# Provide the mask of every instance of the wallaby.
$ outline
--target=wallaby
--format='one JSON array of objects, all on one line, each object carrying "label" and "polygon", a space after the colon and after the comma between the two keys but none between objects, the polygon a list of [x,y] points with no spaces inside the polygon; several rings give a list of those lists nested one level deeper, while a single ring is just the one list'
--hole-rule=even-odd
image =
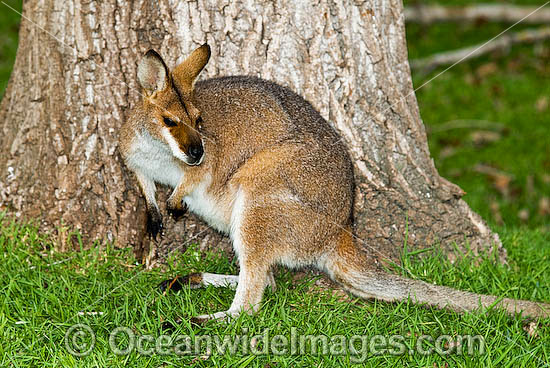
[{"label": "wallaby", "polygon": [[169,210],[179,212],[186,208],[202,217],[209,225],[230,237],[240,268],[239,277],[204,273],[181,278],[178,283],[193,287],[233,285],[237,287],[234,299],[228,311],[199,316],[196,320],[227,317],[257,310],[266,286],[274,283],[271,268],[277,264],[289,267],[315,266],[352,293],[363,298],[374,298],[390,302],[403,300],[462,311],[494,306],[512,314],[519,312],[529,316],[550,316],[550,305],[472,293],[410,279],[368,267],[367,256],[356,243],[352,231],[352,211],[354,191],[354,179],[351,159],[338,134],[307,101],[288,89],[269,81],[247,76],[214,78],[194,83],[210,57],[210,47],[205,44],[197,49],[170,73],[162,58],[153,50],[148,51],[138,65],[137,77],[143,92],[143,98],[121,129],[120,150],[127,165],[135,174],[147,202],[148,230],[154,238],[162,228],[162,218],[155,199],[155,182],[175,188],[168,202]]}]

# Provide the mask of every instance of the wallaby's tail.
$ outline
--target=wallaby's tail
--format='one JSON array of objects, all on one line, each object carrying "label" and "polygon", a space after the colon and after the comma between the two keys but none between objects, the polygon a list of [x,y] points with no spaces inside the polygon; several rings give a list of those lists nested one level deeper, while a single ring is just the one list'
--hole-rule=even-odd
[{"label": "wallaby's tail", "polygon": [[329,275],[353,294],[359,297],[368,299],[373,298],[390,302],[407,300],[440,308],[448,308],[460,312],[480,310],[491,307],[503,309],[511,315],[521,312],[523,316],[550,318],[550,304],[504,298],[488,295],[484,295],[453,289],[449,287],[434,285],[423,281],[415,280],[377,270],[372,270],[372,266],[367,266],[366,256],[357,247],[349,233],[343,233],[335,250],[328,258],[325,267]]}]

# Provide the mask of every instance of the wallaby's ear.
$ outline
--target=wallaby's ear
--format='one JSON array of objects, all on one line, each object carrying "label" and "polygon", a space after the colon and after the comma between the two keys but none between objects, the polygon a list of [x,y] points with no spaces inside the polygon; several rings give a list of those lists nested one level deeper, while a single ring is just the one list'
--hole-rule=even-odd
[{"label": "wallaby's ear", "polygon": [[208,62],[211,54],[209,45],[205,43],[191,53],[191,55],[175,68],[172,73],[174,81],[181,92],[188,94],[192,92],[195,80]]},{"label": "wallaby's ear", "polygon": [[165,89],[168,82],[168,70],[161,56],[154,50],[150,49],[139,62],[137,72],[138,82],[145,91],[148,96],[152,95],[154,93]]}]

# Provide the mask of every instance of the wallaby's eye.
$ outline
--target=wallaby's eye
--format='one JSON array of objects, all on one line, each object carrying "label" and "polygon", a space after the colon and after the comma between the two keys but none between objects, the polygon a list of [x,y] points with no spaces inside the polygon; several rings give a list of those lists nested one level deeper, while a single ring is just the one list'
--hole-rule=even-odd
[{"label": "wallaby's eye", "polygon": [[166,117],[164,119],[164,124],[168,127],[172,127],[177,126],[177,123],[171,119]]},{"label": "wallaby's eye", "polygon": [[201,130],[203,126],[203,121],[202,117],[199,116],[196,120],[196,126],[198,130]]}]

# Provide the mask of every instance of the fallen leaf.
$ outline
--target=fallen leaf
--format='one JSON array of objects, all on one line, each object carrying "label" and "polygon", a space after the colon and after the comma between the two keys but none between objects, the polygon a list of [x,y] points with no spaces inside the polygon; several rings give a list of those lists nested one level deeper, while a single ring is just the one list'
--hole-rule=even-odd
[{"label": "fallen leaf", "polygon": [[105,313],[104,312],[96,311],[90,311],[84,312],[86,311],[81,311],[77,313],[79,314],[77,315],[82,316],[97,316],[97,315],[101,316]]},{"label": "fallen leaf", "polygon": [[476,73],[479,78],[482,78],[495,73],[498,69],[498,68],[497,64],[493,62],[489,62],[489,63],[484,64],[477,68]]},{"label": "fallen leaf", "polygon": [[534,177],[533,175],[528,175],[526,179],[526,184],[525,189],[526,187],[526,194],[529,196],[527,197],[531,197],[535,194]]},{"label": "fallen leaf", "polygon": [[527,222],[529,218],[529,211],[527,209],[523,209],[518,212],[518,218],[523,222]]},{"label": "fallen leaf", "polygon": [[542,58],[542,59],[546,58],[546,59],[550,57],[550,48],[549,48],[542,42],[538,43],[536,43],[533,50],[536,57],[538,58]]},{"label": "fallen leaf", "polygon": [[526,331],[528,336],[533,338],[537,338],[539,337],[538,332],[538,323],[535,321],[531,321],[523,325],[524,332],[525,331]]},{"label": "fallen leaf", "polygon": [[488,176],[496,190],[506,198],[509,198],[511,193],[510,188],[510,184],[514,178],[513,176],[497,169],[491,166],[482,164],[479,164],[474,167],[474,171]]},{"label": "fallen leaf", "polygon": [[507,64],[507,70],[510,71],[518,71],[523,64],[522,61],[517,58],[512,58]]},{"label": "fallen leaf", "polygon": [[477,146],[483,146],[483,145],[497,141],[501,138],[501,134],[498,132],[483,130],[478,130],[480,131],[475,131],[470,134],[470,140]]},{"label": "fallen leaf", "polygon": [[464,80],[468,85],[472,85],[471,86],[476,84],[476,79],[473,74],[469,73],[466,73],[464,76]]},{"label": "fallen leaf", "polygon": [[498,191],[505,197],[510,197],[510,182],[512,181],[512,177],[505,175],[496,175],[492,177],[493,181],[493,184]]},{"label": "fallen leaf", "polygon": [[479,164],[474,167],[474,171],[483,174],[487,175],[492,182],[496,190],[502,195],[506,198],[509,198],[511,193],[510,186],[511,181],[513,180],[513,176],[507,173],[501,171],[493,167],[483,164]]},{"label": "fallen leaf", "polygon": [[549,100],[547,96],[540,96],[535,103],[535,109],[540,112],[542,112],[548,109],[549,104]]},{"label": "fallen leaf", "polygon": [[463,174],[464,176],[464,171],[460,169],[454,168],[455,169],[450,169],[448,172],[448,177],[457,178],[462,176]]},{"label": "fallen leaf", "polygon": [[253,350],[254,349],[257,347],[258,343],[258,339],[255,335],[251,340],[250,342],[250,346]]},{"label": "fallen leaf", "polygon": [[542,197],[539,201],[538,207],[538,211],[539,215],[544,216],[550,215],[550,198],[546,197]]},{"label": "fallen leaf", "polygon": [[449,146],[446,146],[441,149],[439,156],[440,159],[444,159],[453,156],[457,151],[457,149],[453,147]]},{"label": "fallen leaf", "polygon": [[[493,95],[502,95],[503,89],[500,84],[493,84],[491,87],[491,91]],[[500,103],[500,100],[496,100],[493,102],[497,103]]]},{"label": "fallen leaf", "polygon": [[208,360],[210,357],[210,355],[206,354],[207,355],[197,356],[190,362],[193,364],[198,362],[202,360],[203,361]]}]

